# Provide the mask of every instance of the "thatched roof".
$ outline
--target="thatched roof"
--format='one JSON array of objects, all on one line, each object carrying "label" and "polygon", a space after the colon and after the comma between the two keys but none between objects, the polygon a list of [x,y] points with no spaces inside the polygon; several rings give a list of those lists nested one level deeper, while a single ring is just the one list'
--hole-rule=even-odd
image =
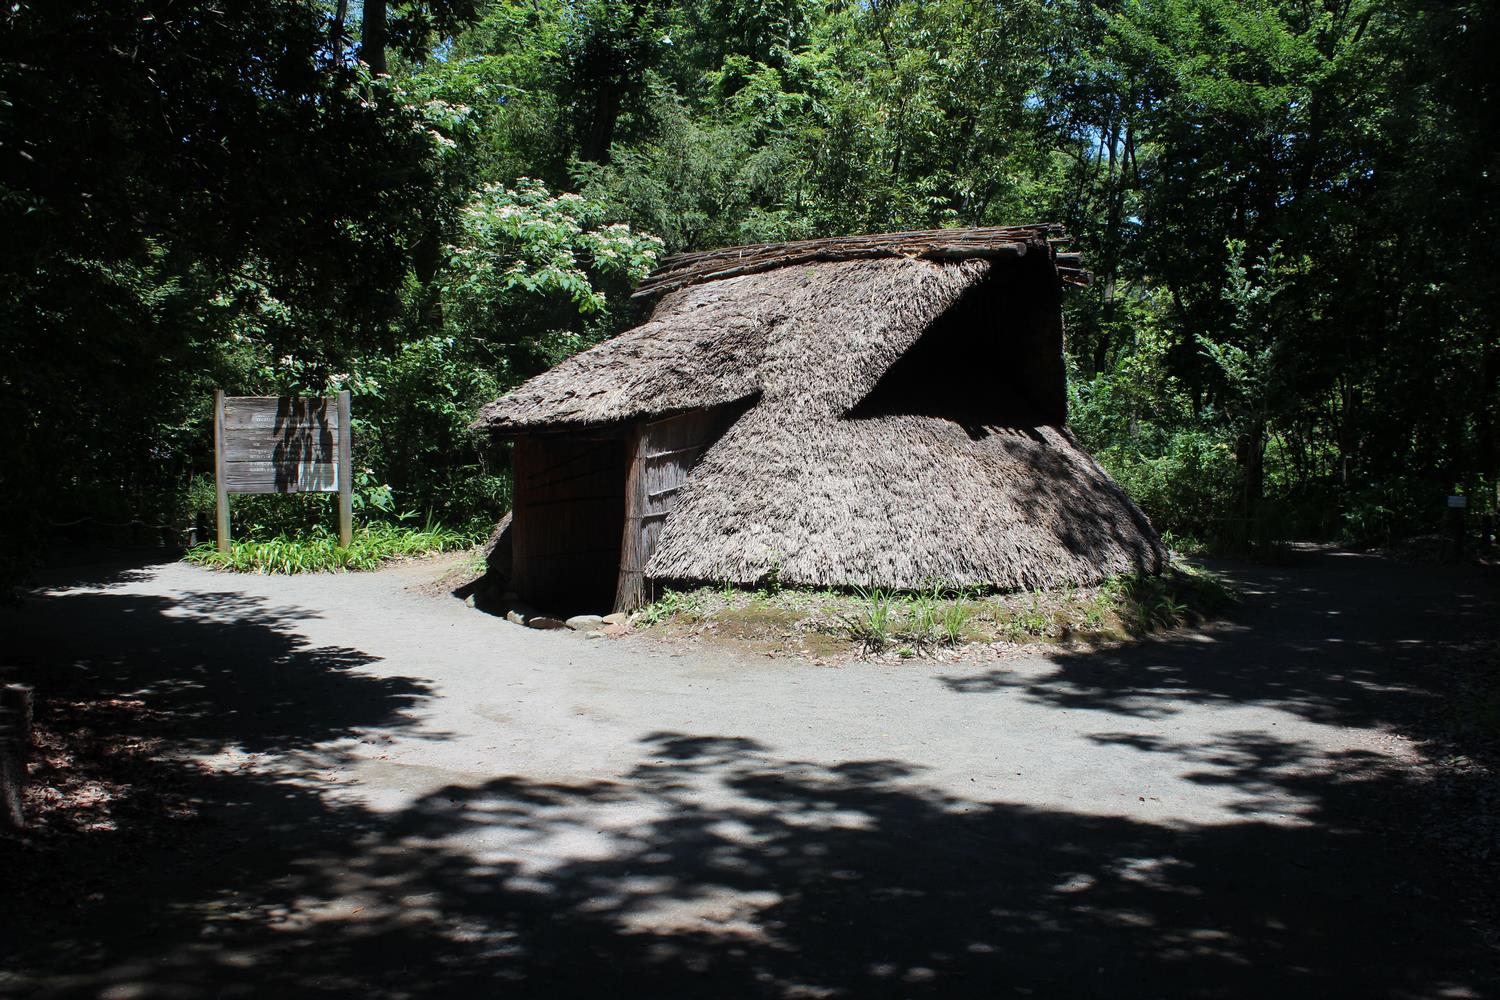
[{"label": "thatched roof", "polygon": [[755,582],[774,572],[782,581],[800,585],[860,585],[913,590],[936,582],[1014,588],[1094,582],[1114,573],[1160,570],[1166,555],[1147,519],[1067,431],[1060,428],[965,427],[940,417],[902,416],[791,422],[783,411],[761,405],[748,412],[699,461],[662,533],[645,575],[662,580]]},{"label": "thatched roof", "polygon": [[611,423],[731,402],[759,394],[769,397],[817,395],[831,408],[854,406],[888,368],[960,294],[987,274],[992,264],[981,259],[944,264],[914,259],[892,258],[789,267],[687,287],[666,296],[646,323],[567,360],[484,408],[473,426],[501,433]]},{"label": "thatched roof", "polygon": [[644,572],[655,580],[756,582],[774,571],[786,583],[914,588],[935,582],[1021,587],[1090,582],[1119,571],[1160,569],[1166,553],[1146,518],[1066,430],[1058,282],[1075,280],[1060,272],[1052,228],[1005,232],[1024,252],[1001,249],[996,235],[898,234],[844,247],[785,245],[694,255],[666,262],[650,286],[665,293],[647,323],[558,365],[484,409],[475,425],[503,435],[615,424],[737,402],[746,410],[693,467]]}]

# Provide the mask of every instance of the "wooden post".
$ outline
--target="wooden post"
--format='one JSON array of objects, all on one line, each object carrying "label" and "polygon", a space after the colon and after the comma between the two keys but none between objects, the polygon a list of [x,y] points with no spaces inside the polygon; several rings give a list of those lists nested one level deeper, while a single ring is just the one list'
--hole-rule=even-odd
[{"label": "wooden post", "polygon": [[0,689],[0,821],[15,831],[24,828],[25,820],[21,793],[26,783],[33,708],[33,691],[28,685],[8,684]]},{"label": "wooden post", "polygon": [[643,570],[645,554],[642,550],[642,517],[644,506],[644,486],[641,465],[646,424],[639,422],[633,426],[628,442],[627,460],[629,464],[625,488],[625,512],[621,545],[621,559],[613,611],[620,612],[634,611],[645,603]]},{"label": "wooden post", "polygon": [[337,400],[338,429],[337,460],[338,464],[339,528],[341,546],[347,549],[352,543],[352,440],[351,417],[351,394],[349,390],[344,390],[339,393]]},{"label": "wooden post", "polygon": [[217,548],[220,553],[228,553],[230,545],[230,518],[225,466],[226,460],[224,438],[225,398],[223,390],[214,390],[214,440],[216,488]]}]

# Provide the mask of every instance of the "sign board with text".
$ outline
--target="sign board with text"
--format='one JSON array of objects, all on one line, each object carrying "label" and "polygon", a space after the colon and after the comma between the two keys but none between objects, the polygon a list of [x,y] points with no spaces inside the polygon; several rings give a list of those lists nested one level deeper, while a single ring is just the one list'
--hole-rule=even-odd
[{"label": "sign board with text", "polygon": [[334,397],[234,397],[215,392],[214,415],[219,551],[227,551],[230,537],[228,493],[253,493],[334,492],[339,493],[340,541],[346,548],[352,540],[352,495],[350,393],[345,391]]}]

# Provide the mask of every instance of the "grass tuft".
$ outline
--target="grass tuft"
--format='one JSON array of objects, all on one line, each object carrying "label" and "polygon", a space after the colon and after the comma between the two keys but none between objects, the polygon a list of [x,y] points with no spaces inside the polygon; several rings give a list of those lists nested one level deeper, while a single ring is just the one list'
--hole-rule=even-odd
[{"label": "grass tuft", "polygon": [[895,624],[894,596],[879,588],[868,591],[858,588],[857,592],[861,602],[854,613],[847,621],[850,632],[855,639],[876,650],[885,649],[891,642]]}]

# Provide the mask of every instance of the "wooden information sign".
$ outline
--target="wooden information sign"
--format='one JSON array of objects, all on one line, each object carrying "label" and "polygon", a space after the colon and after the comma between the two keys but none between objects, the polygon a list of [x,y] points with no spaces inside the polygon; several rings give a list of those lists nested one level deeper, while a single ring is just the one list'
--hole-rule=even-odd
[{"label": "wooden information sign", "polygon": [[350,394],[346,389],[336,397],[231,397],[215,391],[214,418],[217,497],[217,542],[219,551],[228,551],[230,537],[228,493],[338,492],[340,544],[347,548],[352,542],[352,492]]}]

